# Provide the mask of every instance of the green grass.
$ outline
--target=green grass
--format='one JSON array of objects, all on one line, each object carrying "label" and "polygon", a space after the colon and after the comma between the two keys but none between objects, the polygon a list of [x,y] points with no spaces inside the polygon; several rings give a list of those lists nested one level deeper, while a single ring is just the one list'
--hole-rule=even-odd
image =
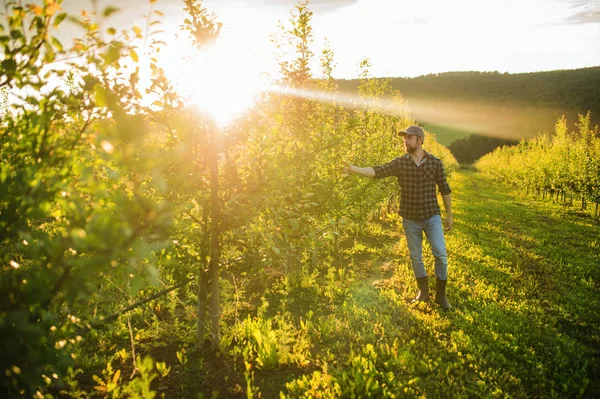
[{"label": "green grass", "polygon": [[[409,302],[417,292],[399,219],[393,215],[369,222],[361,234],[346,236],[339,244],[339,254],[321,260],[316,270],[305,269],[274,278],[266,293],[246,292],[245,299],[232,301],[226,288],[223,298],[223,338],[220,355],[211,354],[209,361],[181,366],[171,359],[180,346],[151,351],[156,360],[173,366],[172,374],[157,383],[168,397],[212,397],[323,397],[519,397],[600,397],[600,268],[600,220],[560,205],[527,197],[497,185],[478,173],[462,170],[451,176],[455,229],[446,235],[450,262],[448,296],[455,309],[444,313],[435,302],[414,305]],[[163,334],[186,337],[188,348],[194,334],[169,325]],[[433,258],[425,245],[425,259],[429,273],[433,276]],[[179,326],[193,326],[191,319]]]},{"label": "green grass", "polygon": [[447,126],[435,124],[431,124],[426,122],[420,122],[421,126],[427,131],[435,134],[438,142],[444,146],[448,146],[454,142],[458,140],[469,136],[475,132],[454,128]]},{"label": "green grass", "polygon": [[[356,396],[499,397],[598,397],[600,331],[599,324],[600,238],[598,221],[566,210],[557,205],[519,196],[472,172],[459,172],[453,176],[455,229],[447,236],[450,264],[449,296],[456,310],[443,313],[435,303],[417,306],[409,303],[416,290],[408,260],[406,244],[397,223],[375,223],[346,250],[345,262],[356,272],[334,307],[313,313],[308,337],[313,366],[306,369],[302,376],[280,375],[280,386],[290,383],[283,392],[294,398],[330,385],[330,396]],[[297,320],[310,308],[294,311]],[[432,275],[433,258],[428,254],[426,258]],[[336,283],[321,280],[316,283],[325,286]]]}]

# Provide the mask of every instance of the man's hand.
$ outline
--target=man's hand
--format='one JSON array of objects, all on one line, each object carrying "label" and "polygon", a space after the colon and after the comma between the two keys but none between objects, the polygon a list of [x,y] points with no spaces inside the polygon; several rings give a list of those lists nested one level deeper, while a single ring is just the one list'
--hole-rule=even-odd
[{"label": "man's hand", "polygon": [[452,216],[447,216],[445,220],[444,221],[444,227],[446,231],[451,231],[453,227],[453,220]]},{"label": "man's hand", "polygon": [[346,162],[346,166],[342,169],[345,173],[350,174],[354,173],[369,177],[375,177],[375,172],[373,168],[371,167],[360,167],[352,165]]},{"label": "man's hand", "polygon": [[444,222],[444,228],[447,232],[448,231],[452,230],[453,226],[452,211],[451,198],[451,194],[446,194],[448,195],[442,195],[444,206],[446,213],[446,218]]}]

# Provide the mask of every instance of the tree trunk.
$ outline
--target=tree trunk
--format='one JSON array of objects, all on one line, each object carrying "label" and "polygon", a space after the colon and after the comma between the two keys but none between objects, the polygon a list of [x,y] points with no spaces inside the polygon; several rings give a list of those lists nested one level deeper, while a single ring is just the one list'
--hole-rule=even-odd
[{"label": "tree trunk", "polygon": [[212,152],[210,169],[211,185],[211,202],[210,206],[211,212],[211,256],[209,266],[209,272],[211,284],[211,331],[213,346],[218,345],[220,341],[219,322],[220,318],[219,285],[219,267],[220,253],[219,236],[220,214],[218,199],[219,182],[218,181],[218,153],[219,147],[217,142],[219,133],[216,126],[212,123],[211,130],[211,134]]},{"label": "tree trunk", "polygon": [[[208,293],[207,274],[205,270],[201,270],[198,275],[197,281],[198,283],[198,299],[197,312],[196,335],[196,349],[199,354],[203,353],[204,348],[204,344],[205,322],[206,318],[207,296]],[[204,269],[205,264],[203,261],[202,265],[202,269]]]},{"label": "tree trunk", "polygon": [[311,266],[311,271],[312,273],[315,269],[316,270],[318,263],[318,253],[319,249],[318,242],[318,238],[316,234],[313,235],[314,244],[312,253]]},{"label": "tree trunk", "polygon": [[209,205],[208,202],[203,205],[203,216],[202,220],[203,236],[200,253],[201,263],[197,278],[197,291],[198,297],[197,312],[196,335],[196,351],[200,354],[204,351],[204,337],[206,329],[206,316],[208,289],[208,275],[207,270],[208,248],[208,238],[209,232],[208,225]]}]

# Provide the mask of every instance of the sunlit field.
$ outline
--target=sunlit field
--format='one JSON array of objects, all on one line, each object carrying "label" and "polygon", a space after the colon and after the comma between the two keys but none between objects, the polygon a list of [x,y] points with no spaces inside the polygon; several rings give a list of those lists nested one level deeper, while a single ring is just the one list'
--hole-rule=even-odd
[{"label": "sunlit field", "polygon": [[[356,65],[357,90],[338,90],[336,48],[330,44],[316,47],[314,28],[332,8],[348,18],[363,2],[289,2],[290,14],[270,36],[272,50],[265,61],[251,47],[266,20],[257,17],[255,31],[242,36],[230,25],[252,17],[246,3],[223,8],[229,25],[203,1],[136,3],[140,17],[101,2],[90,2],[91,10],[75,10],[74,2],[47,0],[29,4],[6,0],[0,13],[0,366],[0,398],[309,398],[600,397],[600,135],[591,109],[569,119],[542,116],[552,127],[507,146],[498,146],[466,168],[447,146],[476,132],[498,139],[515,138],[515,127],[532,120],[505,117],[507,108],[486,104],[453,103],[443,111],[432,102],[411,101],[373,70],[377,68],[366,54]],[[408,152],[400,132],[415,123],[425,128],[423,149],[440,159],[452,191],[454,227],[445,232],[449,263],[448,296],[453,308],[444,310],[434,299],[433,255],[425,242],[424,259],[433,298],[414,303],[417,288],[399,209],[400,195],[396,179],[372,179],[349,173],[349,165],[379,166]],[[513,106],[524,114],[535,108]]]}]

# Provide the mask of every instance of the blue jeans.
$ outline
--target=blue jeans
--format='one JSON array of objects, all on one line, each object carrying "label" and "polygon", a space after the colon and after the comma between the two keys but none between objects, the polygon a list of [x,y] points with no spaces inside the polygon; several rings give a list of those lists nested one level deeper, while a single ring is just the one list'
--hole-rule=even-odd
[{"label": "blue jeans", "polygon": [[447,255],[441,217],[440,215],[435,215],[430,218],[418,221],[403,218],[402,222],[406,236],[408,246],[413,270],[416,278],[426,277],[427,273],[422,258],[422,241],[424,232],[430,244],[435,261],[435,274],[438,279],[443,280],[447,280]]}]

